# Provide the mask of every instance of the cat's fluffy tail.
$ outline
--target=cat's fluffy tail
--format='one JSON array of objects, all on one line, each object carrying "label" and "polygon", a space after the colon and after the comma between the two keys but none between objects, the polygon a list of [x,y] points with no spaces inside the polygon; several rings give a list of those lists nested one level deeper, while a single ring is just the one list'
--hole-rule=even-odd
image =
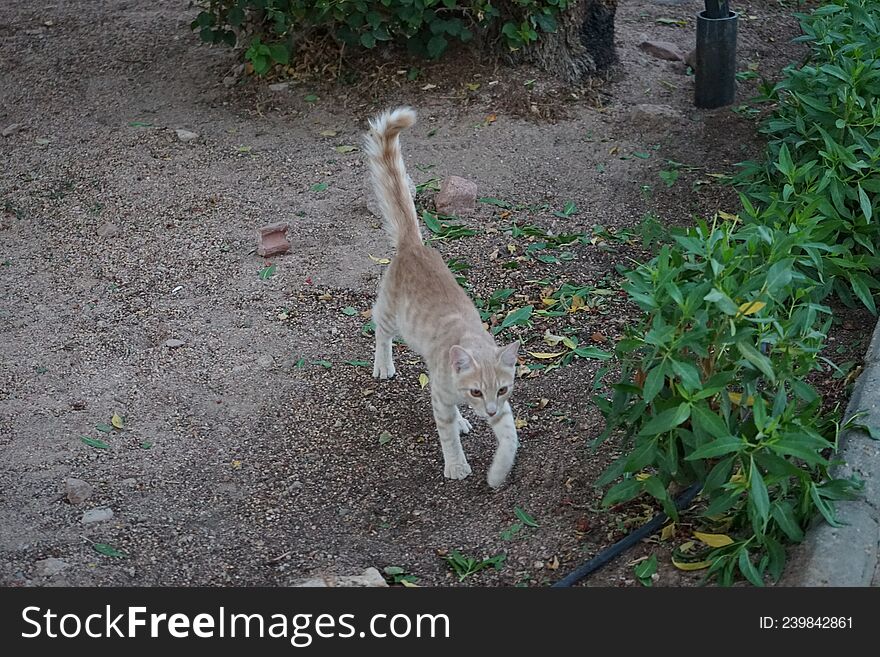
[{"label": "cat's fluffy tail", "polygon": [[395,248],[399,249],[405,245],[421,245],[421,236],[412,195],[409,188],[405,166],[401,153],[398,133],[414,124],[416,120],[416,112],[407,106],[392,110],[385,111],[370,121],[370,132],[366,135],[364,149],[368,160],[373,190],[381,215],[384,228],[389,235]]}]

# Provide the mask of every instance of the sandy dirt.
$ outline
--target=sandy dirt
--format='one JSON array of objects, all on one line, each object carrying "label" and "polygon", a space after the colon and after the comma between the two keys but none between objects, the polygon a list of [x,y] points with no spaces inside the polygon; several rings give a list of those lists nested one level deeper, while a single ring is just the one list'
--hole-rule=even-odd
[{"label": "sandy dirt", "polygon": [[[491,322],[568,281],[591,287],[585,312],[503,332],[503,340],[524,339],[529,350],[549,351],[540,339],[546,328],[607,349],[636,314],[621,292],[618,267],[646,254],[639,239],[625,240],[649,211],[669,225],[735,206],[735,195],[714,176],[761,152],[754,121],[729,109],[702,111],[692,107],[693,81],[682,64],[655,59],[637,47],[647,37],[691,49],[698,1],[621,2],[616,23],[619,66],[611,80],[583,90],[563,90],[539,70],[506,68],[464,56],[454,63],[424,64],[413,82],[405,74],[412,63],[361,64],[361,78],[348,85],[297,75],[282,92],[236,72],[236,52],[203,46],[187,27],[195,12],[184,1],[74,1],[43,7],[21,0],[6,0],[0,8],[0,129],[19,124],[0,143],[0,573],[4,585],[284,585],[316,573],[357,573],[368,567],[399,566],[424,585],[458,585],[442,556],[455,549],[478,558],[504,554],[505,564],[464,579],[463,585],[545,585],[556,580],[655,512],[641,502],[608,512],[593,482],[620,448],[588,449],[603,423],[591,399],[599,361],[588,360],[520,381],[514,397],[523,446],[508,486],[493,494],[484,479],[494,447],[490,430],[480,423],[463,442],[475,474],[463,481],[445,481],[420,361],[401,344],[394,349],[399,374],[390,382],[375,382],[368,367],[344,363],[371,359],[372,341],[365,324],[384,259],[393,255],[366,203],[362,154],[338,146],[358,146],[367,118],[390,104],[412,104],[421,121],[403,140],[407,165],[417,185],[454,173],[478,183],[480,194],[525,207],[512,212],[484,203],[466,222],[478,235],[435,243],[446,258],[458,258],[475,297],[514,288]],[[772,77],[801,54],[789,10],[769,0],[741,5],[739,66]],[[557,263],[522,258],[530,241],[509,235],[511,221],[557,231],[604,232]],[[257,227],[281,220],[290,224],[291,253],[268,260],[255,255]],[[628,562],[654,548],[645,544],[590,580],[593,585],[636,585]],[[78,506],[64,499],[69,476],[88,481],[94,493]],[[671,188],[659,178],[669,159],[686,165]],[[658,584],[689,583],[661,558]],[[510,534],[519,506],[541,525]],[[107,506],[113,518],[83,525],[83,513]],[[741,84],[737,105],[754,95],[755,81]],[[569,200],[578,209],[567,218],[554,216]],[[108,545],[125,556],[101,556],[94,545]],[[116,413],[124,428],[101,431]],[[83,436],[105,442],[107,450],[85,444]],[[179,128],[198,133],[191,141],[180,140]],[[418,203],[431,205],[430,183]]]}]

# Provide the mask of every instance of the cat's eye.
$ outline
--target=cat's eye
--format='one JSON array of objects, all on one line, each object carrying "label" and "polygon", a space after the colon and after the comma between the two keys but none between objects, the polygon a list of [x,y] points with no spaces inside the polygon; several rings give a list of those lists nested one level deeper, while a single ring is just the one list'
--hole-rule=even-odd
[{"label": "cat's eye", "polygon": [[482,391],[478,389],[470,389],[469,394],[470,392],[470,395],[476,398],[478,398],[482,396]]},{"label": "cat's eye", "polygon": [[500,396],[507,394],[508,390],[508,386],[504,386],[499,389],[497,394]]}]

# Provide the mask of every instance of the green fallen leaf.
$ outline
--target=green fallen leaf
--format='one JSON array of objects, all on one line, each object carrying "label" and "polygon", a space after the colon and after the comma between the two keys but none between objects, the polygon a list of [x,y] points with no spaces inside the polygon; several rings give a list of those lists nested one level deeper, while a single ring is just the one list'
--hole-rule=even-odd
[{"label": "green fallen leaf", "polygon": [[540,527],[539,523],[537,523],[535,519],[522,509],[518,506],[514,508],[514,512],[518,519],[522,521],[522,523],[528,526],[536,528]]},{"label": "green fallen leaf", "polygon": [[126,554],[118,550],[107,544],[101,543],[93,543],[92,548],[97,552],[103,555],[111,557],[126,557]]},{"label": "green fallen leaf", "polygon": [[94,439],[90,437],[86,436],[81,436],[81,439],[85,444],[98,449],[109,449],[109,445],[103,441],[98,439]]},{"label": "green fallen leaf", "polygon": [[349,316],[353,316],[357,314],[357,310],[354,307],[348,306],[342,309],[342,313]]},{"label": "green fallen leaf", "polygon": [[312,184],[311,191],[317,192],[321,192],[324,191],[329,187],[328,183],[323,182],[321,183],[317,183],[313,185]]},{"label": "green fallen leaf", "polygon": [[378,441],[380,445],[384,445],[390,442],[394,438],[390,433],[386,431],[382,431],[378,437]]}]

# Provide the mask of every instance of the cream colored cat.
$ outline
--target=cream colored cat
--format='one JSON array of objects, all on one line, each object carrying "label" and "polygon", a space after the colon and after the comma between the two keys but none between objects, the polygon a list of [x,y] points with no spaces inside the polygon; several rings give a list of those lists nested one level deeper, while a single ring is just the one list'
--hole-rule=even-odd
[{"label": "cream colored cat", "polygon": [[509,399],[514,383],[519,341],[501,348],[483,327],[479,314],[436,250],[424,246],[399,144],[399,132],[415,123],[416,114],[411,108],[400,108],[380,114],[371,121],[365,144],[373,187],[385,228],[397,253],[382,278],[372,314],[376,340],[373,376],[382,379],[393,377],[392,340],[395,334],[401,336],[409,347],[421,355],[429,370],[432,407],[444,459],[444,473],[447,478],[461,479],[469,475],[471,470],[461,446],[460,433],[467,433],[472,426],[458,411],[459,404],[466,403],[491,426],[497,439],[497,448],[486,480],[493,489],[501,486],[512,468],[518,446],[518,439]]}]

